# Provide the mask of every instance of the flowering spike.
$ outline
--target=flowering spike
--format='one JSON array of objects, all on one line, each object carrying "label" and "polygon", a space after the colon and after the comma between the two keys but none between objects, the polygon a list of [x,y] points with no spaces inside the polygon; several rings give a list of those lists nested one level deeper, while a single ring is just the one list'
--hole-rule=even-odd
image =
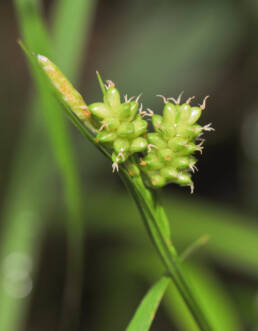
[{"label": "flowering spike", "polygon": [[[204,140],[200,137],[204,131],[212,131],[211,123],[203,127],[195,123],[202,113],[202,109],[205,105],[206,97],[201,107],[191,107],[190,104],[194,97],[189,98],[186,102],[180,105],[182,93],[176,99],[163,97],[159,95],[164,101],[165,105],[163,109],[163,115],[153,115],[152,120],[155,132],[147,134],[148,146],[144,156],[139,164],[141,171],[145,174],[146,184],[154,188],[158,188],[170,183],[175,183],[181,186],[189,186],[192,194],[194,190],[194,185],[191,179],[191,174],[198,170],[195,164],[197,160],[192,154],[198,151],[202,154]],[[173,100],[176,105],[166,101]],[[199,140],[198,145],[195,141]]]},{"label": "flowering spike", "polygon": [[119,164],[124,163],[132,155],[138,152],[142,152],[147,149],[147,139],[142,135],[146,134],[148,123],[142,119],[141,114],[143,113],[149,114],[149,112],[143,112],[141,103],[139,113],[138,115],[138,102],[141,95],[140,94],[134,102],[133,97],[129,98],[127,94],[123,97],[125,102],[121,103],[119,92],[112,81],[108,80],[106,88],[100,76],[98,74],[100,85],[105,91],[103,99],[103,102],[99,102],[89,105],[89,109],[94,116],[98,130],[97,139],[99,143],[106,144],[108,148],[113,150],[112,158],[113,162],[112,171],[118,171]]}]

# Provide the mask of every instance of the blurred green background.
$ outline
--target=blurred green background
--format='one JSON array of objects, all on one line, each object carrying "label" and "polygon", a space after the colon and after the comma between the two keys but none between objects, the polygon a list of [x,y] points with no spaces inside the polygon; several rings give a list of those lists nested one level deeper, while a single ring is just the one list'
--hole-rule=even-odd
[{"label": "blurred green background", "polygon": [[[22,38],[33,51],[40,52],[54,60],[84,96],[87,103],[100,100],[101,96],[94,71],[99,70],[104,79],[112,79],[123,94],[136,95],[143,92],[142,104],[158,112],[162,110],[162,102],[154,95],[176,96],[184,89],[184,98],[194,95],[198,104],[209,93],[208,105],[201,119],[202,125],[211,122],[217,131],[206,135],[205,149],[198,162],[199,173],[194,174],[195,192],[192,197],[188,190],[171,185],[163,190],[163,200],[171,222],[173,240],[180,252],[201,236],[208,234],[210,241],[187,260],[186,269],[216,330],[258,330],[258,147],[258,4],[256,0],[183,1],[59,0],[49,1],[27,0],[0,0],[1,67],[0,84],[1,109],[0,118],[0,217],[0,331],[83,330],[124,330],[147,289],[164,271],[146,233],[137,210],[118,177],[111,172],[111,164],[69,123],[52,97],[46,92],[37,93],[36,85],[16,39]],[[172,285],[166,295],[151,330],[198,330]]]}]

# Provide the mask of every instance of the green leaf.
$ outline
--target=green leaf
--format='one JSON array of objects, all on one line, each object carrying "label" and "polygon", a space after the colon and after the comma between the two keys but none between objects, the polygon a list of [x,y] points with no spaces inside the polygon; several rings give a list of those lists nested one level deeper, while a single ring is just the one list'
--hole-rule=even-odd
[{"label": "green leaf", "polygon": [[127,331],[145,331],[149,330],[153,321],[160,303],[167,288],[170,281],[170,277],[163,276],[159,281],[155,283],[144,297],[141,302],[132,319],[126,330]]},{"label": "green leaf", "polygon": [[[241,330],[241,325],[238,313],[234,305],[234,301],[230,297],[218,276],[203,265],[190,263],[188,263],[183,266],[191,282],[194,291],[199,299],[199,303],[202,307],[212,326],[213,326],[213,330],[220,331],[237,331]],[[172,283],[170,285],[164,298],[164,302],[168,315],[171,319],[178,327],[181,331],[198,331],[199,327],[198,326],[189,312],[186,306],[176,288]]]}]

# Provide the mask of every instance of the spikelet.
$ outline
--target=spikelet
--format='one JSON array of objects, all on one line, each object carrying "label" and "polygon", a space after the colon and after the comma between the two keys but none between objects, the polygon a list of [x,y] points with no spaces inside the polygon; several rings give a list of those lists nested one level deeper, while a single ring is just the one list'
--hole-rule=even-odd
[{"label": "spikelet", "polygon": [[147,133],[147,138],[150,148],[140,162],[140,166],[145,178],[146,183],[153,188],[158,188],[170,183],[175,183],[181,186],[190,186],[192,193],[194,186],[191,177],[191,173],[198,169],[195,165],[197,161],[193,154],[198,151],[202,153],[202,140],[197,141],[203,131],[209,131],[213,130],[210,126],[210,124],[203,127],[196,123],[201,115],[202,111],[205,107],[207,97],[204,99],[203,104],[198,107],[191,107],[190,102],[193,98],[189,98],[186,103],[180,104],[181,96],[177,100],[173,99],[174,103],[168,102],[173,98],[167,99],[161,96],[164,100],[163,116],[154,114],[152,117],[152,122],[155,132]]},{"label": "spikelet", "polygon": [[103,102],[99,102],[89,105],[89,110],[98,124],[98,132],[96,138],[97,141],[102,144],[113,150],[112,158],[113,162],[113,172],[119,170],[119,164],[125,162],[129,157],[135,153],[142,152],[147,149],[147,140],[142,136],[146,134],[148,123],[142,118],[141,111],[141,107],[139,108],[138,98],[135,100],[125,98],[125,102],[121,103],[120,93],[119,92],[112,81],[107,81],[107,85],[105,87],[104,85],[98,73],[97,73],[104,96],[103,97]]}]

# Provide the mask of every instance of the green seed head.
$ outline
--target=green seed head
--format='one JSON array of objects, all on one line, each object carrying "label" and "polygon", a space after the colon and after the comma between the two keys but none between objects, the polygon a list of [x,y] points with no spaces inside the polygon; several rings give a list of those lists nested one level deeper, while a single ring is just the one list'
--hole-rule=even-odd
[{"label": "green seed head", "polygon": [[208,131],[212,130],[209,125],[202,127],[196,123],[201,115],[202,111],[205,107],[206,97],[200,107],[191,107],[190,102],[193,98],[188,99],[186,102],[180,105],[180,97],[176,100],[171,98],[176,104],[169,103],[165,97],[162,97],[165,103],[163,111],[163,116],[159,115],[153,115],[152,122],[155,132],[148,133],[147,138],[148,142],[156,148],[145,152],[145,157],[140,161],[141,169],[146,178],[146,183],[154,188],[162,186],[171,183],[175,183],[181,186],[190,186],[193,192],[193,185],[190,173],[197,169],[195,166],[196,160],[193,154],[198,151],[202,153],[202,148],[201,144],[197,144],[195,140],[204,130]]},{"label": "green seed head", "polygon": [[98,132],[96,139],[101,143],[106,144],[107,147],[114,150],[113,157],[114,161],[113,170],[118,170],[118,164],[125,162],[132,154],[144,151],[148,145],[147,140],[142,136],[146,133],[148,125],[146,120],[144,120],[140,114],[137,114],[139,106],[138,101],[139,97],[135,100],[128,99],[125,95],[125,102],[121,103],[119,91],[115,87],[114,83],[110,81],[107,81],[107,85],[104,84],[99,74],[97,73],[98,78],[103,94],[103,103],[98,102],[90,105],[89,109],[97,122],[96,124]]}]

